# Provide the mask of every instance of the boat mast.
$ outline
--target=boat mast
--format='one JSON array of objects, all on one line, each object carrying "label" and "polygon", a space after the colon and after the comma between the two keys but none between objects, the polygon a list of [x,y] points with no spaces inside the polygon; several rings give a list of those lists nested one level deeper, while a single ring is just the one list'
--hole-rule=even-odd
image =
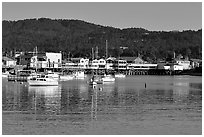
[{"label": "boat mast", "polygon": [[38,60],[37,56],[38,58],[37,53],[37,45],[36,47],[36,74],[37,72],[37,67],[38,63],[37,65]]},{"label": "boat mast", "polygon": [[106,58],[108,58],[108,41],[106,39]]}]

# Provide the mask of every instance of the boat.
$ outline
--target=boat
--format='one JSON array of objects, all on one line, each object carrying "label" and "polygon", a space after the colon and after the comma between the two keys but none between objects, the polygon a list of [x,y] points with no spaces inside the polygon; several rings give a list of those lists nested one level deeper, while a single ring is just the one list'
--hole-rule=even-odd
[{"label": "boat", "polygon": [[114,82],[115,80],[115,78],[111,75],[104,75],[104,77],[102,79],[103,82]]},{"label": "boat", "polygon": [[60,75],[60,80],[63,81],[71,80],[75,78],[75,76],[73,75]]},{"label": "boat", "polygon": [[49,71],[45,74],[49,76],[47,77],[51,77],[55,79],[59,79],[60,75],[59,77],[59,74],[56,73],[51,71]]},{"label": "boat", "polygon": [[127,75],[121,73],[119,74],[115,74],[115,78],[125,78],[126,76]]},{"label": "boat", "polygon": [[84,79],[85,77],[84,71],[77,71],[72,75],[77,79]]},{"label": "boat", "polygon": [[38,77],[35,77],[28,79],[28,84],[31,86],[54,86],[58,85],[58,81],[57,80],[46,75]]},{"label": "boat", "polygon": [[92,76],[92,77],[88,83],[91,85],[102,84],[103,84],[102,78],[98,76]]}]

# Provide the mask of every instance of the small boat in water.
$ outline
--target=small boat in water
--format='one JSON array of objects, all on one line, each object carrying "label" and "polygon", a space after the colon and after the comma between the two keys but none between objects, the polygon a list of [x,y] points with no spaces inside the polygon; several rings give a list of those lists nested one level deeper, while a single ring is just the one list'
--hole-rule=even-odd
[{"label": "small boat in water", "polygon": [[74,73],[73,76],[77,79],[84,79],[85,78],[85,74],[84,71],[78,71]]},{"label": "small boat in water", "polygon": [[90,85],[103,84],[102,78],[98,76],[92,76],[92,77],[89,82]]},{"label": "small boat in water", "polygon": [[115,74],[115,77],[118,78],[125,78],[126,76],[127,75],[123,74],[119,73],[121,74]]},{"label": "small boat in water", "polygon": [[103,82],[114,82],[115,80],[115,78],[111,75],[104,75],[104,77],[102,79]]},{"label": "small boat in water", "polygon": [[45,76],[37,77],[35,77],[28,79],[28,84],[31,86],[54,86],[58,85],[58,81],[56,79],[49,77],[46,75]]}]

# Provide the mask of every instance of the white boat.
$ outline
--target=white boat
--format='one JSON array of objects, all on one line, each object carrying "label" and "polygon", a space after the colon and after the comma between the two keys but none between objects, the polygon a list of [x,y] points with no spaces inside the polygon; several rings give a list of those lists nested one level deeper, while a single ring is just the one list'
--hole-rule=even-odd
[{"label": "white boat", "polygon": [[59,79],[59,74],[56,73],[51,71],[49,71],[45,74],[49,76],[47,77],[51,77],[55,79]]},{"label": "white boat", "polygon": [[94,76],[90,79],[89,83],[90,85],[103,84],[102,78],[98,76]]},{"label": "white boat", "polygon": [[84,71],[78,71],[73,74],[76,79],[84,79],[85,77]]},{"label": "white boat", "polygon": [[75,76],[71,75],[60,75],[60,80],[63,81],[71,80],[75,78]]},{"label": "white boat", "polygon": [[105,75],[102,79],[103,82],[114,82],[115,80],[115,79],[113,76],[109,75]]},{"label": "white boat", "polygon": [[115,77],[118,78],[125,78],[127,76],[124,74],[115,74]]},{"label": "white boat", "polygon": [[45,76],[37,77],[35,77],[28,79],[28,84],[31,86],[54,86],[58,85],[58,81],[53,78],[49,77],[46,75]]}]

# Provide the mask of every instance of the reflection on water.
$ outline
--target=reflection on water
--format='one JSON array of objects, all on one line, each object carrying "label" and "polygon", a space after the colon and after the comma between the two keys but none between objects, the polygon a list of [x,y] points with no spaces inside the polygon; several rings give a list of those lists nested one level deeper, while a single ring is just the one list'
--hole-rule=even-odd
[{"label": "reflection on water", "polygon": [[[117,80],[114,82],[98,85],[94,88],[86,83],[86,81],[73,81],[63,82],[58,86],[29,86],[25,84],[13,83],[5,82],[3,85],[2,99],[3,105],[3,110],[8,111],[27,111],[31,112],[35,111],[40,114],[61,114],[72,113],[89,112],[90,110],[93,96],[96,91],[98,92],[98,100],[97,98],[98,105],[105,106],[128,106],[140,104],[140,103],[145,104],[173,103],[183,100],[187,101],[189,97],[197,95],[201,101],[202,83],[191,83],[191,81],[184,79],[183,81],[180,77],[176,79],[171,83],[172,79],[170,79],[167,81],[160,80],[160,85],[154,81],[148,80],[145,81],[147,87],[144,86],[144,82],[140,81],[132,80],[135,78],[126,78],[126,80]],[[168,81],[170,84],[166,84]]]},{"label": "reflection on water", "polygon": [[[131,77],[131,76],[124,79],[118,79],[114,82],[93,86],[88,85],[86,81],[80,80],[63,81],[57,86],[50,86],[42,87],[38,86],[36,87],[28,86],[27,83],[22,84],[3,80],[2,95],[2,99],[3,111],[13,112],[13,111],[48,117],[52,116],[63,115],[69,116],[69,120],[82,122],[86,121],[87,122],[91,120],[104,121],[115,120],[126,116],[127,115],[136,117],[130,120],[141,121],[144,117],[144,115],[149,115],[150,106],[154,106],[153,108],[160,110],[169,106],[177,108],[179,105],[183,106],[187,105],[197,109],[201,110],[202,86],[202,82],[201,77],[192,77],[188,76],[178,77],[167,77],[145,76],[139,76]],[[158,115],[158,113],[152,114],[153,115]],[[77,115],[77,119],[74,117]],[[147,119],[148,116],[144,118]]]}]

